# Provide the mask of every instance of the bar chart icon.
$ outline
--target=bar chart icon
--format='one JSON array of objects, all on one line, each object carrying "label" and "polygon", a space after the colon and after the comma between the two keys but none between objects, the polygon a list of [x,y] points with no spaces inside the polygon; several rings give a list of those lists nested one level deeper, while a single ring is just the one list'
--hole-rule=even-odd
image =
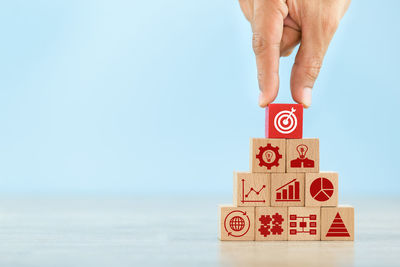
[{"label": "bar chart icon", "polygon": [[276,201],[279,202],[289,202],[287,201],[294,202],[300,202],[300,183],[296,178],[276,189]]}]

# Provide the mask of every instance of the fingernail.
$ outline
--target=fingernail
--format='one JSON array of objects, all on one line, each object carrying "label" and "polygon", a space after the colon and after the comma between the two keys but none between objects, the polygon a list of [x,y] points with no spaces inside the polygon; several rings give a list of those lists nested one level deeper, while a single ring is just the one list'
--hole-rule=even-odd
[{"label": "fingernail", "polygon": [[303,95],[302,102],[303,106],[307,108],[311,106],[312,100],[312,88],[306,87],[303,90]]}]

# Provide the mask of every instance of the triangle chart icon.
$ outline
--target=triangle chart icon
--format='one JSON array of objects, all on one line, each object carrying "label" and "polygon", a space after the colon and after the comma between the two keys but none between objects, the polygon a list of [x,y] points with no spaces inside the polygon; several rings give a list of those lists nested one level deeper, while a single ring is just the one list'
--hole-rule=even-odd
[{"label": "triangle chart icon", "polygon": [[350,237],[350,235],[343,221],[338,212],[335,217],[326,235],[326,237]]}]

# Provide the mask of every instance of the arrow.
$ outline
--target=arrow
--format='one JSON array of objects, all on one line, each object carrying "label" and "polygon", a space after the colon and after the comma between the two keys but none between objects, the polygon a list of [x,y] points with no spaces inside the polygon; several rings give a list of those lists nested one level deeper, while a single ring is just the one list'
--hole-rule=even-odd
[{"label": "arrow", "polygon": [[292,107],[290,112],[287,116],[283,121],[284,124],[286,125],[288,122],[288,120],[296,110],[297,109],[295,109]]}]

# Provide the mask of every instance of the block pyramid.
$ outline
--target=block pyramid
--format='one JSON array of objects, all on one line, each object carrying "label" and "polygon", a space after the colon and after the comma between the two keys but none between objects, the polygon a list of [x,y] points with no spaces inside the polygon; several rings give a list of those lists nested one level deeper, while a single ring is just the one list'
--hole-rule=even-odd
[{"label": "block pyramid", "polygon": [[326,235],[328,237],[350,237],[350,235],[338,211]]},{"label": "block pyramid", "polygon": [[258,241],[271,240],[354,240],[354,208],[350,206],[338,206],[338,172],[320,172],[319,167],[319,138],[303,138],[303,106],[298,104],[270,104],[266,110],[265,138],[250,138],[250,172],[233,172],[233,205],[219,205],[219,219],[218,236],[220,240],[254,240]]}]

